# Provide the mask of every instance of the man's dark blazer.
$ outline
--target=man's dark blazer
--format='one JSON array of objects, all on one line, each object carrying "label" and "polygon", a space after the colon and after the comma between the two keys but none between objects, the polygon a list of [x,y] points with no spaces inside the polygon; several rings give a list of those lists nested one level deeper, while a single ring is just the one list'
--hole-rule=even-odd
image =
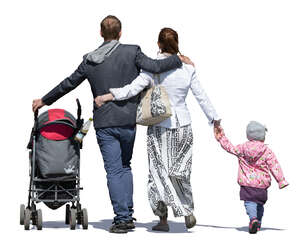
[{"label": "man's dark blazer", "polygon": [[[126,45],[120,44],[111,55],[99,64],[92,63],[87,60],[85,55],[82,62],[72,75],[64,80],[41,99],[46,105],[50,105],[57,100],[78,86],[86,79],[88,79],[94,97],[108,93],[110,88],[119,88],[131,83],[139,74],[141,69],[153,73],[161,73],[172,69],[181,67],[182,63],[176,54],[166,59],[160,60],[153,60],[142,53],[140,47],[136,45]],[[100,128],[122,126],[134,126],[136,122],[136,112],[138,97],[134,97],[128,100],[108,102],[99,108],[94,105],[94,125],[95,129]],[[101,45],[104,45],[108,42],[105,42]]]}]

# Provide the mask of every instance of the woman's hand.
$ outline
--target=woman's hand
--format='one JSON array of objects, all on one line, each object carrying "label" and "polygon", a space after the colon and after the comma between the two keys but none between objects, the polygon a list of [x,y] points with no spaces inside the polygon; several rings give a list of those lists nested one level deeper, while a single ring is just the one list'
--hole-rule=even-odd
[{"label": "woman's hand", "polygon": [[103,98],[103,96],[97,96],[94,100],[97,106],[97,107],[101,107],[105,102]]},{"label": "woman's hand", "polygon": [[216,126],[214,127],[214,131],[215,137],[217,141],[220,141],[221,137],[224,135],[224,131],[222,127],[219,125],[220,126]]},{"label": "woman's hand", "polygon": [[219,141],[224,134],[224,131],[220,124],[220,121],[215,121],[214,124],[214,134],[217,141]]},{"label": "woman's hand", "polygon": [[94,99],[94,100],[97,106],[100,107],[107,102],[113,100],[114,97],[113,96],[111,93],[109,93],[104,95],[98,96]]}]

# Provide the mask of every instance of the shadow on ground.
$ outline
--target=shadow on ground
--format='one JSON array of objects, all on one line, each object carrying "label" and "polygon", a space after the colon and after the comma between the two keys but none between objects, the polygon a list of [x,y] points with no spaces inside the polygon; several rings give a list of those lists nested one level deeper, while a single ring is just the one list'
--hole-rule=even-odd
[{"label": "shadow on ground", "polygon": [[[169,221],[169,225],[170,229],[169,233],[191,233],[192,231],[193,230],[188,231],[186,228],[184,223],[175,222],[173,221]],[[112,224],[112,220],[110,219],[107,219],[96,222],[89,222],[89,225],[92,225],[94,228],[108,231],[109,228]],[[145,223],[135,222],[136,228],[145,228],[148,232],[157,233],[167,233],[165,232],[152,231],[152,226],[154,226],[159,221],[153,221],[148,223]]]},{"label": "shadow on ground", "polygon": [[[228,227],[224,226],[208,225],[204,225],[198,224],[195,226],[204,227],[224,229],[234,229],[238,231],[241,231],[248,232],[248,226],[238,227]],[[262,226],[261,231],[269,230],[280,231],[284,230],[286,229],[271,228],[263,227]]]},{"label": "shadow on ground", "polygon": [[[194,229],[187,230],[185,224],[186,223],[180,222],[169,221],[169,225],[170,229],[169,233],[192,233]],[[89,226],[91,226],[96,229],[100,229],[102,230],[109,231],[109,227],[113,224],[111,219],[105,219],[95,222],[89,222]],[[238,231],[248,232],[248,226],[238,227],[219,226],[215,225],[211,225],[197,224],[196,227],[212,228],[221,229],[234,229]],[[43,224],[43,228],[69,228],[69,225],[66,225],[64,221],[44,221]],[[152,231],[152,226],[154,226],[159,221],[153,221],[148,223],[145,223],[135,222],[136,228],[145,228],[147,232],[158,233],[167,233],[165,232]],[[263,227],[262,226],[261,231],[282,231],[286,229],[283,229]],[[82,229],[81,225],[77,225],[75,229]]]},{"label": "shadow on ground", "polygon": [[[70,226],[64,223],[66,222],[62,221],[44,221],[43,224],[43,228],[69,228]],[[77,225],[76,228],[80,228],[81,227]]]}]

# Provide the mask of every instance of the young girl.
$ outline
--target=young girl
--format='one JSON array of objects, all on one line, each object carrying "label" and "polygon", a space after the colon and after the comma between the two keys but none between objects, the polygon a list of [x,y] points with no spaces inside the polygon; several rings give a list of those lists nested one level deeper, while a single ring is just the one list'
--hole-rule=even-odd
[{"label": "young girl", "polygon": [[249,228],[249,233],[254,234],[261,229],[261,223],[264,211],[264,205],[267,200],[267,189],[271,184],[271,180],[270,171],[279,185],[280,190],[288,185],[288,183],[285,179],[281,168],[273,152],[264,144],[265,134],[267,130],[264,126],[257,122],[251,121],[247,127],[247,137],[249,141],[236,146],[232,145],[225,135],[223,129],[215,129],[215,137],[226,151],[238,157],[239,164],[238,177],[238,184],[241,186],[240,191],[240,199],[244,201],[246,211],[250,219]]}]

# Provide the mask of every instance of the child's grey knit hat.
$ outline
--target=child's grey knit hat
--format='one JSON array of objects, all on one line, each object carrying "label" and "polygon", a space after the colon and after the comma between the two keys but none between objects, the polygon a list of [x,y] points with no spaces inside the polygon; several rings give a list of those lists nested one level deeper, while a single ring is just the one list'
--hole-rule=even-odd
[{"label": "child's grey knit hat", "polygon": [[251,122],[247,125],[247,129],[246,131],[248,140],[252,141],[253,140],[263,141],[265,140],[265,136],[267,129],[265,126],[255,121],[249,121]]}]

